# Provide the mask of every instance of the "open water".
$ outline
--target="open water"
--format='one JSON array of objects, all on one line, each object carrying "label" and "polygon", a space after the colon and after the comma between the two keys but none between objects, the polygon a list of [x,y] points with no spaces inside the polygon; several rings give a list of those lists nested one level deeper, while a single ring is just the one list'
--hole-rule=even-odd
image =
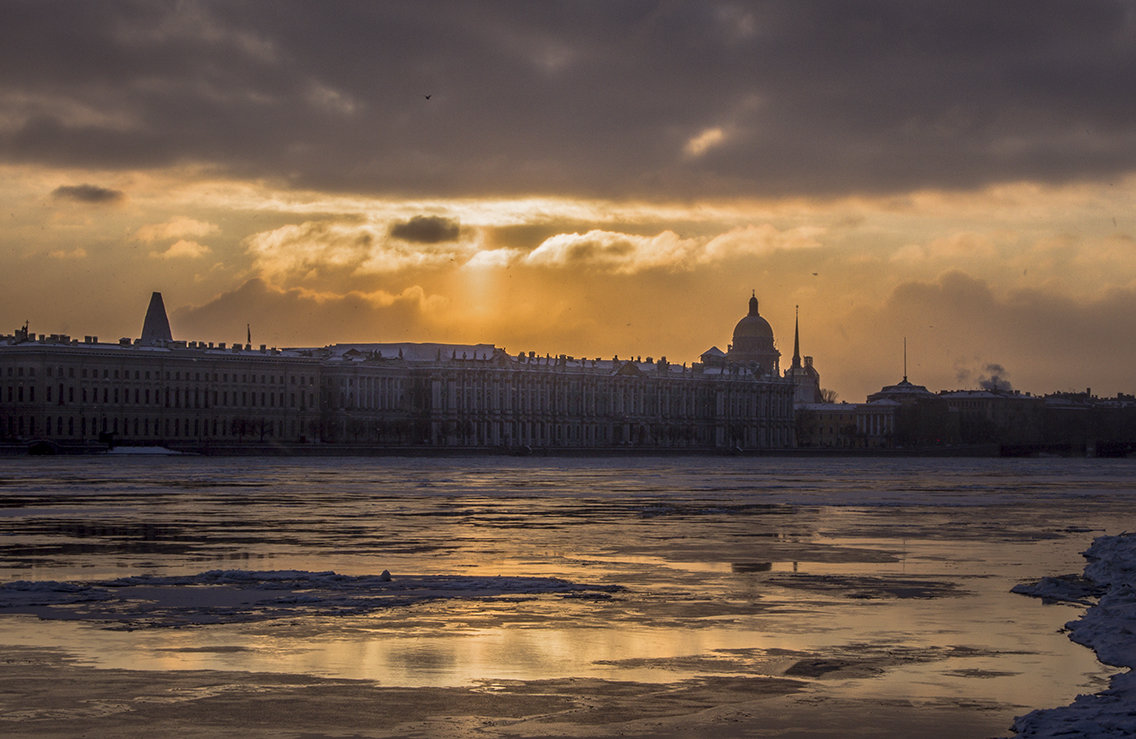
[{"label": "open water", "polygon": [[0,486],[0,644],[55,647],[90,665],[148,670],[220,669],[370,679],[383,685],[450,686],[568,677],[664,682],[705,675],[778,675],[814,681],[816,692],[882,700],[946,700],[985,708],[1006,718],[1101,689],[1112,671],[1058,631],[1081,608],[1047,604],[1009,592],[1018,581],[1082,571],[1082,552],[1095,536],[1136,527],[1136,460],[683,458],[255,459],[120,457],[5,460]]}]

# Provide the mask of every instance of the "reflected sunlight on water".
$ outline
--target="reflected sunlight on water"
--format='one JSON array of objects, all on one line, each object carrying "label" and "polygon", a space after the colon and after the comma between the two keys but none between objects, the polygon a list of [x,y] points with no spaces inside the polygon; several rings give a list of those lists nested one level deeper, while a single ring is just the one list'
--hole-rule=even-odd
[{"label": "reflected sunlight on water", "polygon": [[0,581],[90,581],[138,575],[189,575],[212,570],[294,570],[355,575],[549,577],[624,588],[607,599],[540,594],[440,599],[335,617],[314,607],[280,619],[179,628],[114,629],[121,624],[38,620],[25,614],[0,617],[0,643],[58,647],[99,666],[151,670],[211,669],[281,672],[375,680],[387,686],[464,685],[479,681],[582,677],[663,682],[699,675],[793,675],[847,695],[952,697],[1027,706],[1062,703],[1108,674],[1087,650],[1070,643],[1056,628],[1079,612],[1067,606],[1047,606],[1008,592],[1020,580],[1081,570],[1081,552],[1098,533],[1116,533],[1135,518],[1134,463],[1128,460],[806,460],[769,458],[248,460],[250,459],[13,459],[0,481]]}]

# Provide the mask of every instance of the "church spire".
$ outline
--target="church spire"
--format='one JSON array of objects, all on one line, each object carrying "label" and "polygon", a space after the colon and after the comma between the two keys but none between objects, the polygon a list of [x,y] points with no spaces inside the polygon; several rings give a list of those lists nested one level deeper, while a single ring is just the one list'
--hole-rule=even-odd
[{"label": "church spire", "polygon": [[794,351],[792,359],[792,368],[796,369],[801,367],[801,359],[799,347],[799,305],[795,307],[795,320],[794,343]]}]

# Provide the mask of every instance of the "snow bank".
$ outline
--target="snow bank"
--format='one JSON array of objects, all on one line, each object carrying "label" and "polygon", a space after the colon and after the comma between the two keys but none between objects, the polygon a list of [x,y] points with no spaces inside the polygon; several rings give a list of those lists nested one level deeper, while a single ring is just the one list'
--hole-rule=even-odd
[{"label": "snow bank", "polygon": [[[1049,602],[1060,601],[1090,605],[1083,616],[1065,625],[1071,640],[1094,650],[1102,663],[1130,669],[1136,666],[1136,534],[1098,537],[1084,554],[1089,563],[1085,568],[1083,577],[1072,576],[1044,578],[1036,583],[1015,585],[1013,592],[1040,597]],[[1136,675],[1130,671],[1113,676],[1108,689],[1100,693],[1080,696],[1070,705],[1058,708],[1037,710],[1015,720],[1013,728],[1020,736],[1035,737],[1071,736],[1136,736]]]},{"label": "snow bank", "polygon": [[87,582],[21,581],[0,584],[0,613],[31,613],[45,619],[88,620],[107,622],[110,628],[164,627],[194,624],[245,622],[287,617],[365,614],[375,610],[449,598],[486,599],[507,596],[552,594],[564,597],[605,599],[620,586],[580,584],[548,577],[485,577],[446,575],[420,576],[393,576],[385,570],[379,575],[349,576],[333,572],[214,570],[193,575],[177,576],[143,575]]}]

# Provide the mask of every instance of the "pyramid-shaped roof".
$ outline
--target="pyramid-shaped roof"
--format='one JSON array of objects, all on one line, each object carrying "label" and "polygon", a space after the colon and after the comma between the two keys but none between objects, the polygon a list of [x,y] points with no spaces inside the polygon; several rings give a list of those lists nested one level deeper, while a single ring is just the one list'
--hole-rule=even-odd
[{"label": "pyramid-shaped roof", "polygon": [[145,344],[154,344],[173,341],[172,335],[163,300],[160,292],[153,292],[146,314],[141,335],[141,342]]}]

